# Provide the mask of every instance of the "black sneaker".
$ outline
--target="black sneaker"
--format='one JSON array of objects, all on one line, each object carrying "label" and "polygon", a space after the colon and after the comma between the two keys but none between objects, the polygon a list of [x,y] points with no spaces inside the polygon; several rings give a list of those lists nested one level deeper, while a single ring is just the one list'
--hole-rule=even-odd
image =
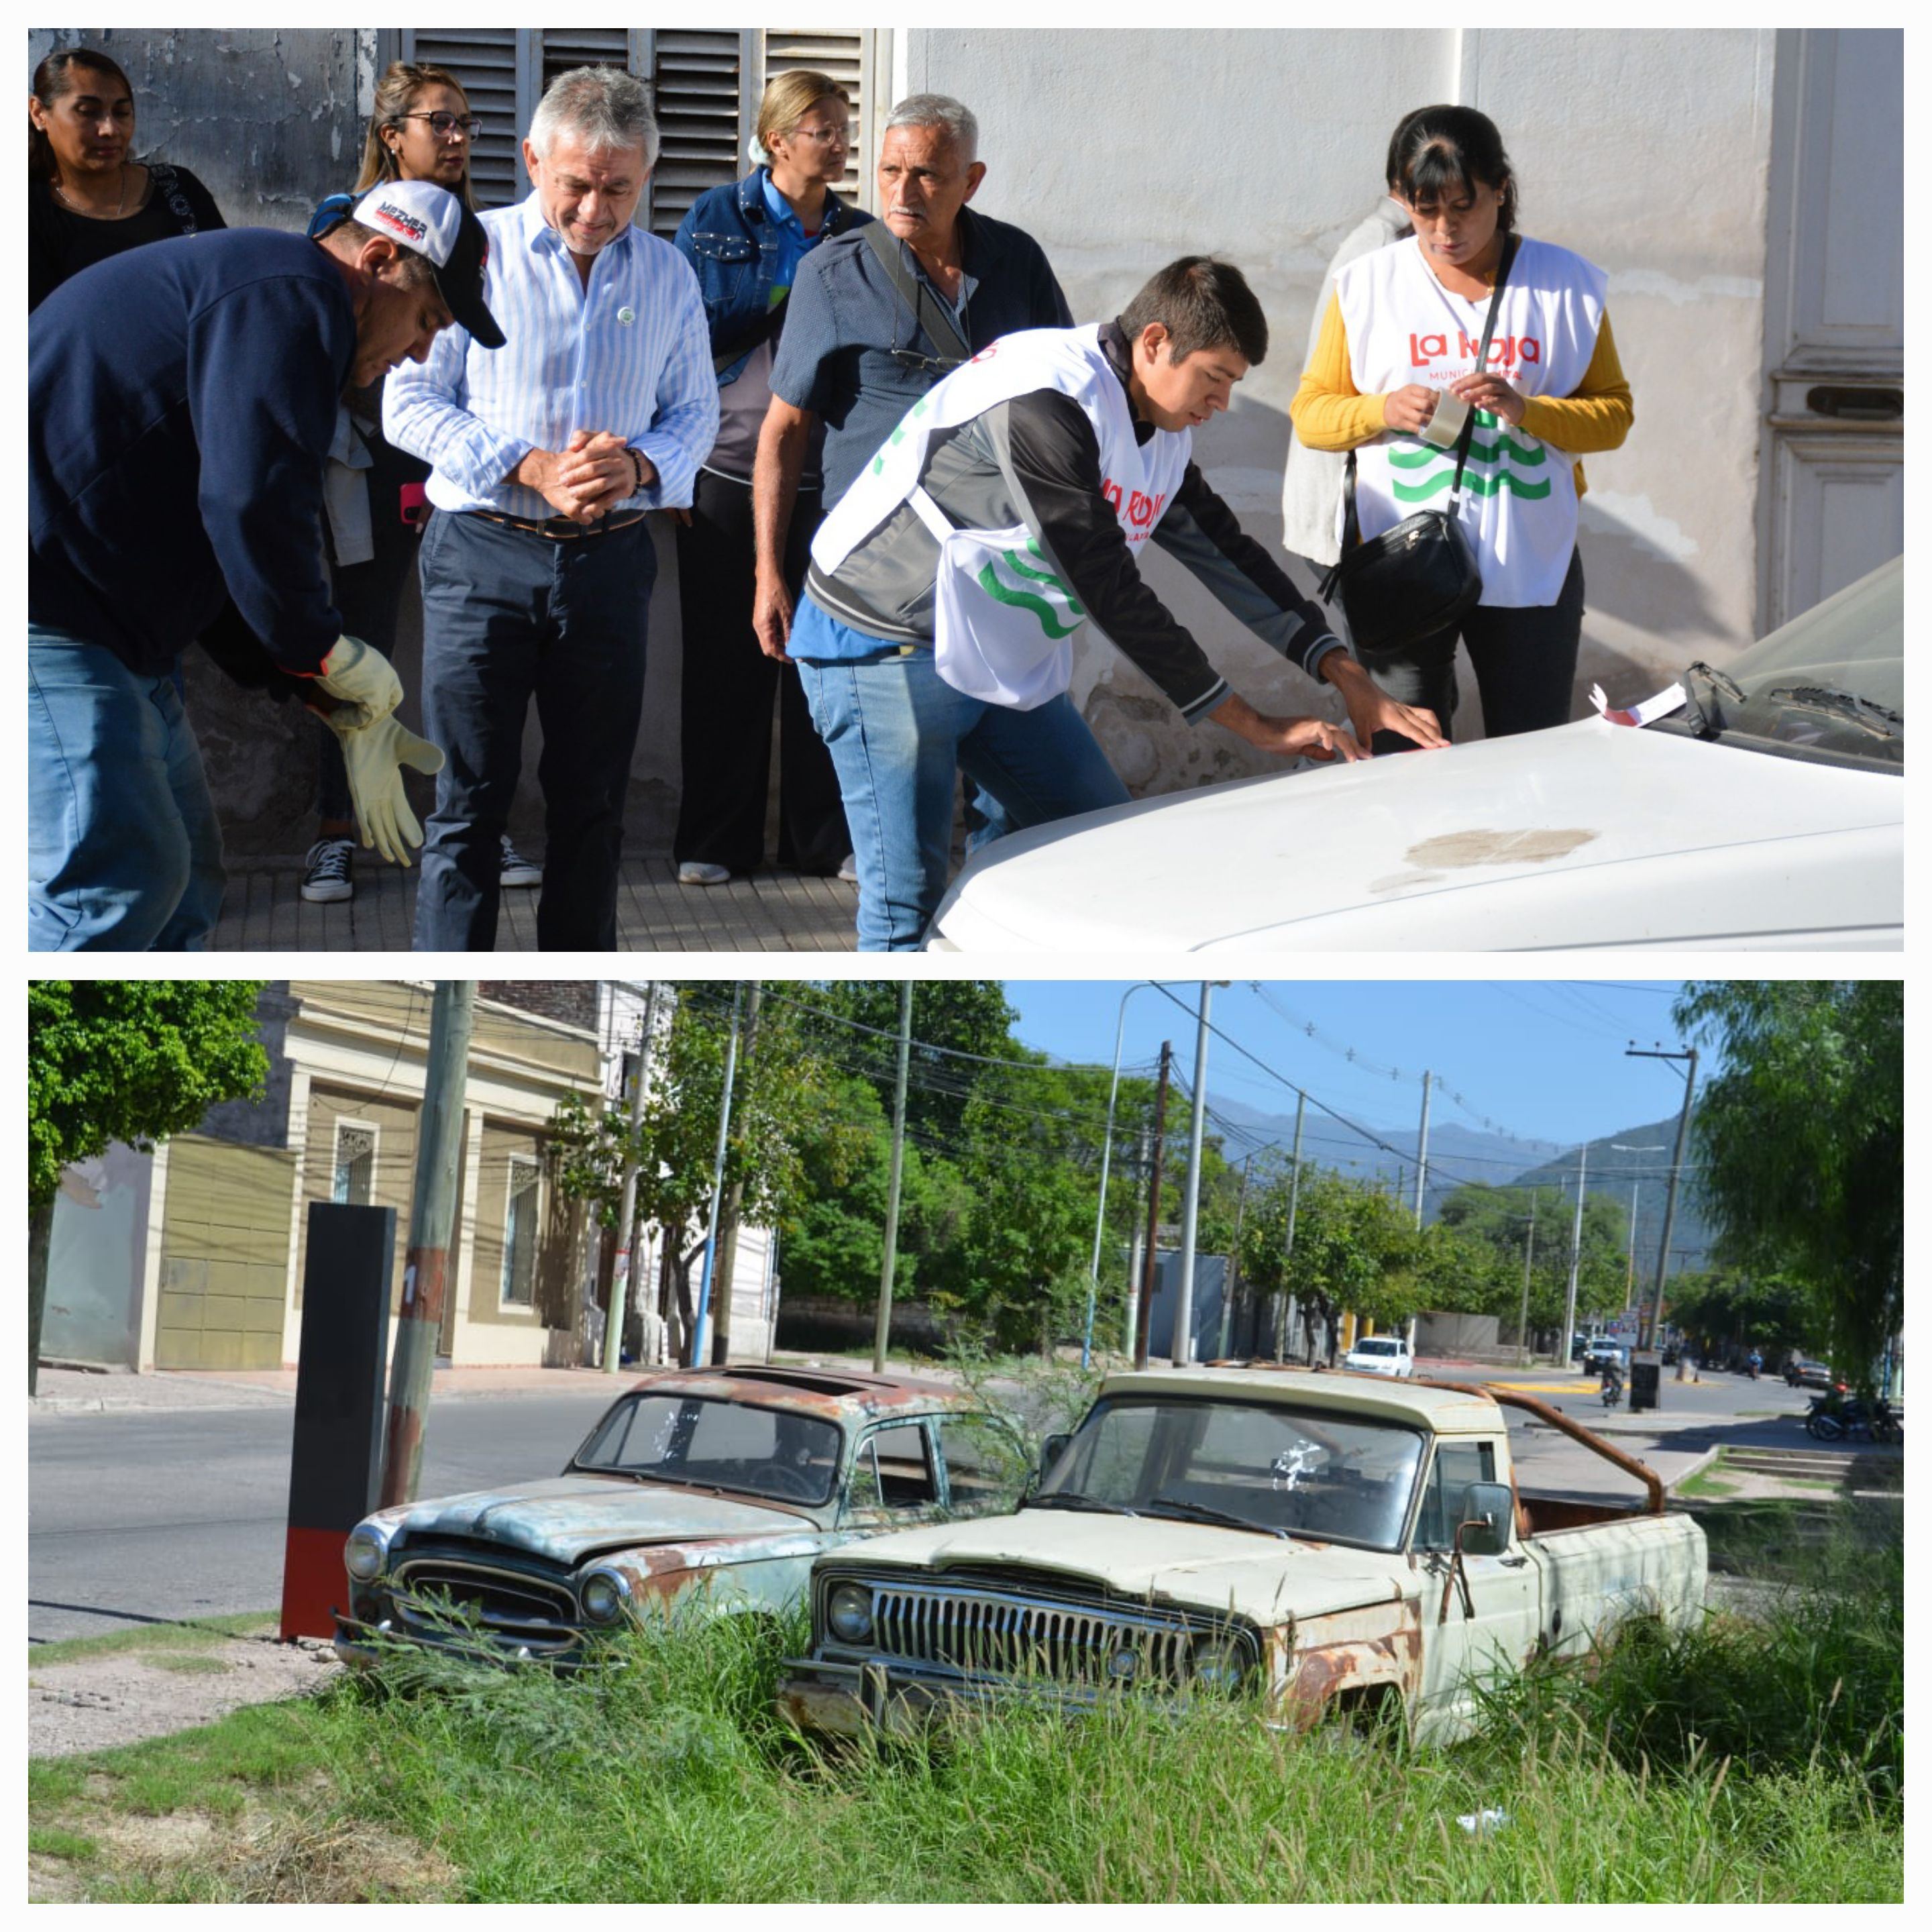
[{"label": "black sneaker", "polygon": [[354,889],[350,871],[355,842],[347,837],[322,838],[312,845],[306,856],[305,873],[300,889],[301,897],[305,901],[325,903],[345,901],[353,897]]},{"label": "black sneaker", "polygon": [[501,838],[501,865],[500,883],[502,887],[532,888],[542,885],[542,865],[519,854],[506,834]]}]

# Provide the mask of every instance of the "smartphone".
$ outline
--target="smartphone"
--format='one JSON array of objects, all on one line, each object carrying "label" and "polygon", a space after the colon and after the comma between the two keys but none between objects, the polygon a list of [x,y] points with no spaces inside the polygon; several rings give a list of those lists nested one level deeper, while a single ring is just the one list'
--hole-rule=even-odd
[{"label": "smartphone", "polygon": [[428,500],[424,486],[418,482],[402,484],[400,488],[400,518],[404,524],[420,530],[428,520],[431,507]]}]

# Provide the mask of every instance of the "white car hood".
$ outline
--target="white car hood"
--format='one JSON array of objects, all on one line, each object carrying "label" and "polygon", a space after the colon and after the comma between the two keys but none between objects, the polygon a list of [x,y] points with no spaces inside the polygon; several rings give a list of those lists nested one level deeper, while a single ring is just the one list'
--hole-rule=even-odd
[{"label": "white car hood", "polygon": [[1412,1586],[1404,1559],[1395,1555],[1166,1520],[1032,1509],[1013,1516],[908,1530],[868,1542],[843,1554],[860,1570],[913,1569],[943,1577],[947,1570],[992,1564],[1014,1565],[1106,1588],[1120,1595],[1215,1612],[1232,1611],[1263,1626],[1400,1598]]},{"label": "white car hood", "polygon": [[1696,945],[1748,950],[1902,945],[1903,776],[1845,768],[1590,719],[1546,731],[1240,782],[1097,812],[1010,836],[967,865],[933,922],[938,943],[963,950],[1469,950]]}]

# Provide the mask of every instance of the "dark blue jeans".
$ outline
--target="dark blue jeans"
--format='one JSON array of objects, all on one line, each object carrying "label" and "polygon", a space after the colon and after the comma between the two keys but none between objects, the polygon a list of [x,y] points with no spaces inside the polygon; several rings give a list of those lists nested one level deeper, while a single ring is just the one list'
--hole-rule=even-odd
[{"label": "dark blue jeans", "polygon": [[416,950],[491,950],[494,944],[501,872],[499,848],[519,777],[525,718],[533,698],[544,740],[538,772],[546,812],[544,878],[536,917],[542,949],[612,951],[623,808],[642,706],[649,602],[657,560],[647,523],[560,543],[467,515],[436,513],[422,542],[424,732],[446,753],[423,850],[414,940]]}]

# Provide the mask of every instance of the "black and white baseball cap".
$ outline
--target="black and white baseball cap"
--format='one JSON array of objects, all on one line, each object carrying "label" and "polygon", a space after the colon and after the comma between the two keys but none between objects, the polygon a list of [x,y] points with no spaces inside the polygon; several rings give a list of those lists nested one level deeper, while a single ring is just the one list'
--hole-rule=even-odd
[{"label": "black and white baseball cap", "polygon": [[432,182],[399,180],[379,184],[356,202],[352,218],[358,223],[427,257],[432,265],[438,289],[457,322],[482,347],[496,350],[506,338],[482,299],[489,248],[487,232],[476,217],[458,197]]}]

